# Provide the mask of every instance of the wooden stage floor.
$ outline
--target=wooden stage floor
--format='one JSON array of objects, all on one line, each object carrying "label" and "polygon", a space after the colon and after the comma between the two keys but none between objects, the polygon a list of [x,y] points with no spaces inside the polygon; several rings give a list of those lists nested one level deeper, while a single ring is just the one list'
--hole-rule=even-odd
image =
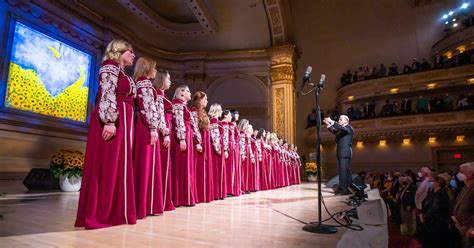
[{"label": "wooden stage floor", "polygon": [[[0,180],[0,192],[7,192],[6,197],[0,197],[0,213],[5,217],[0,222],[0,246],[4,248],[9,247],[164,247],[314,247],[335,247],[338,240],[346,230],[339,227],[338,233],[329,235],[309,233],[302,230],[304,222],[317,221],[317,196],[316,183],[307,183],[274,190],[258,192],[238,197],[233,197],[206,204],[199,204],[194,207],[181,207],[171,212],[167,212],[162,216],[148,217],[134,225],[124,225],[98,230],[84,230],[73,227],[77,207],[78,193],[50,192],[27,193],[20,181]],[[343,201],[345,197],[336,197],[328,190],[324,189],[326,204],[332,213],[349,208]],[[324,212],[323,218],[329,216]]]}]

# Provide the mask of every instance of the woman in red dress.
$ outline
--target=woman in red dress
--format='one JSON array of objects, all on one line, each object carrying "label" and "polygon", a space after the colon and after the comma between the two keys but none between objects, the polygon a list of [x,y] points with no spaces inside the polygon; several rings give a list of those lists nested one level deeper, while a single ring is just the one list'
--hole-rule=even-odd
[{"label": "woman in red dress", "polygon": [[136,213],[132,155],[134,125],[133,120],[134,97],[136,96],[136,89],[134,81],[123,72],[124,67],[132,65],[135,56],[132,47],[128,42],[121,40],[113,40],[107,46],[99,74],[99,86],[96,106],[91,114],[82,183],[75,226],[90,229],[95,229],[124,224],[136,224]]},{"label": "woman in red dress", "polygon": [[150,79],[155,79],[157,71],[155,70],[156,62],[148,58],[140,57],[135,67],[134,76],[137,87],[137,96],[136,101],[138,108],[138,116],[135,128],[134,165],[135,186],[137,213],[137,218],[141,219],[149,215],[159,215],[163,213],[163,192],[160,143],[156,144],[159,138],[158,131],[169,140],[169,131],[164,120],[164,115],[163,108],[158,108],[156,103],[157,91],[154,87]]},{"label": "woman in red dress", "polygon": [[194,106],[191,110],[191,115],[194,123],[198,123],[194,127],[196,132],[200,132],[202,148],[202,152],[194,152],[195,162],[196,184],[197,202],[211,202],[214,198],[213,171],[212,158],[213,148],[211,144],[209,125],[210,120],[205,110],[208,103],[207,96],[203,91],[198,91],[194,93],[192,101]]},{"label": "woman in red dress", "polygon": [[264,148],[266,152],[267,173],[267,177],[268,181],[269,189],[275,189],[273,177],[274,177],[273,172],[274,174],[274,168],[272,156],[273,156],[272,151],[272,147],[270,144],[270,138],[271,134],[270,132],[266,132],[266,134],[264,138]]},{"label": "woman in red dress", "polygon": [[237,122],[239,119],[239,114],[237,110],[231,111],[232,119],[229,124],[230,136],[234,138],[232,138],[232,147],[230,150],[234,165],[233,170],[232,183],[233,187],[232,192],[234,196],[240,196],[242,192],[241,185],[241,161],[239,141],[240,141],[240,135],[239,130],[237,127]]},{"label": "woman in red dress", "polygon": [[248,127],[249,122],[245,119],[243,119],[239,122],[238,126],[239,132],[239,142],[241,173],[241,189],[243,193],[247,193],[249,192],[248,187],[248,172],[251,162],[251,156],[249,147],[247,141],[247,135],[246,131]]},{"label": "woman in red dress", "polygon": [[225,180],[227,192],[227,194],[235,196],[236,194],[234,185],[235,167],[234,147],[235,143],[233,132],[234,132],[234,127],[231,123],[232,115],[229,110],[224,110],[222,114],[222,121],[221,121],[223,128],[224,150],[227,151],[228,155],[225,160],[225,170],[226,176]]},{"label": "woman in red dress", "polygon": [[249,165],[248,172],[248,190],[249,192],[253,192],[258,191],[259,187],[259,181],[257,181],[257,168],[259,164],[258,159],[258,153],[255,138],[254,140],[253,134],[255,133],[251,124],[250,123],[247,127],[247,135],[248,139],[247,141],[251,155],[253,159]]},{"label": "woman in red dress", "polygon": [[172,192],[170,148],[170,139],[172,131],[172,116],[173,106],[171,102],[164,93],[164,91],[169,89],[171,85],[170,76],[167,71],[158,71],[155,79],[153,82],[157,93],[155,102],[158,112],[163,112],[163,115],[159,115],[160,123],[164,125],[162,129],[164,130],[168,130],[168,135],[164,132],[159,132],[159,138],[157,142],[160,147],[160,155],[162,174],[163,205],[165,211],[171,211],[175,209],[172,197]]},{"label": "woman in red dress", "polygon": [[[191,114],[186,104],[191,100],[191,94],[187,86],[179,86],[176,90],[173,99],[173,114],[174,136],[171,149],[173,169],[172,178],[173,176],[173,201],[176,206],[194,206],[196,203],[196,189],[194,165],[194,148],[199,152],[202,152],[202,148],[199,139],[195,139],[194,136],[195,136],[191,122]],[[196,140],[196,148],[194,145],[194,140]]]},{"label": "woman in red dress", "polygon": [[268,190],[269,188],[269,181],[267,176],[269,175],[268,170],[268,164],[266,159],[267,157],[266,150],[264,144],[264,138],[266,134],[266,131],[262,128],[260,128],[257,134],[256,139],[257,151],[258,149],[259,154],[258,159],[259,157],[259,163],[260,163],[258,175],[259,175],[260,183],[260,190]]},{"label": "woman in red dress", "polygon": [[279,143],[279,140],[275,132],[273,136],[272,134],[272,144],[274,153],[273,154],[275,166],[276,183],[276,187],[280,188],[284,186],[283,174],[282,163],[282,151],[281,147]]},{"label": "woman in red dress", "polygon": [[210,128],[211,142],[213,147],[212,160],[213,169],[214,199],[225,199],[227,192],[225,181],[225,156],[223,138],[222,140],[223,128],[218,119],[222,114],[222,109],[221,105],[217,104],[212,104],[209,111],[210,121]]},{"label": "woman in red dress", "polygon": [[294,145],[294,151],[296,159],[297,175],[297,184],[301,184],[301,160],[299,155],[297,151],[297,147],[298,146]]}]

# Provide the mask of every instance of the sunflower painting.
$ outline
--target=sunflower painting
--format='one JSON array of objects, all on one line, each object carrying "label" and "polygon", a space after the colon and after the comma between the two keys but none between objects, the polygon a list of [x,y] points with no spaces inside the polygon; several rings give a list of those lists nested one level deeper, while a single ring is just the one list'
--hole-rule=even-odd
[{"label": "sunflower painting", "polygon": [[12,53],[9,67],[8,82],[5,97],[5,107],[27,111],[49,116],[82,122],[86,122],[90,74],[90,69],[92,62],[92,56],[44,34],[21,23],[16,22],[13,40]]}]

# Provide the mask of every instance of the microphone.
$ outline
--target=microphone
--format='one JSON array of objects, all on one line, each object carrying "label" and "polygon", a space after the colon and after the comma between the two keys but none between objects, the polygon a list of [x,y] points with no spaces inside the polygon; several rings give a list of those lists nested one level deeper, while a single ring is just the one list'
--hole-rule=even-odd
[{"label": "microphone", "polygon": [[318,85],[319,87],[324,88],[324,82],[326,77],[325,74],[321,74],[320,80]]},{"label": "microphone", "polygon": [[301,89],[303,89],[306,83],[310,81],[310,79],[312,71],[312,67],[310,66],[309,65],[306,69],[305,74],[303,79],[303,83],[302,84]]}]

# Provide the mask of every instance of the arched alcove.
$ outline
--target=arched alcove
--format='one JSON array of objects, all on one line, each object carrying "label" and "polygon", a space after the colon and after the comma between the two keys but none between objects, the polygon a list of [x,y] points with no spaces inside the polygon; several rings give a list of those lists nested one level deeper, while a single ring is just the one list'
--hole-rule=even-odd
[{"label": "arched alcove", "polygon": [[234,74],[232,75],[226,75],[218,78],[210,84],[206,92],[207,92],[209,100],[209,104],[218,103],[222,105],[224,109],[236,109],[239,111],[241,118],[245,118],[249,120],[256,129],[262,127],[266,129],[270,127],[269,100],[269,89],[266,83],[262,81],[258,78],[252,75],[242,74]]}]

